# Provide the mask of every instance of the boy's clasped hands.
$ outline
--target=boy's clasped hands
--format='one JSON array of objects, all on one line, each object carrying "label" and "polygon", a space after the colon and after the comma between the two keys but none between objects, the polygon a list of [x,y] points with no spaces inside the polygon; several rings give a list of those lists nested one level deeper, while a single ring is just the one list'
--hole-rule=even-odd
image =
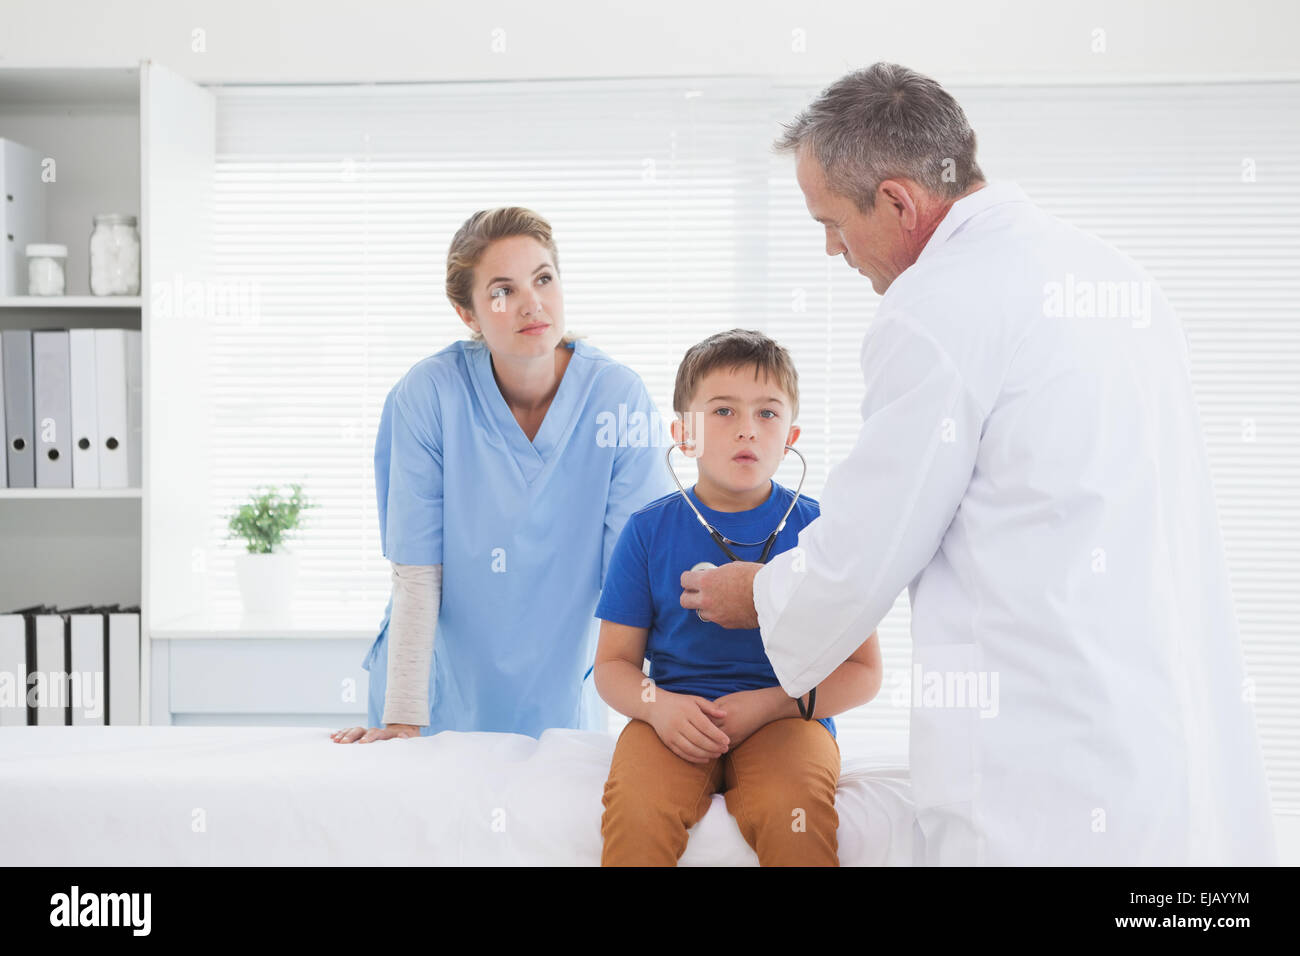
[{"label": "boy's clasped hands", "polygon": [[701,696],[675,693],[655,688],[650,721],[658,736],[673,753],[692,763],[705,763],[722,755],[737,746],[766,723],[785,715],[780,706],[790,701],[780,687],[734,692],[711,701]]}]

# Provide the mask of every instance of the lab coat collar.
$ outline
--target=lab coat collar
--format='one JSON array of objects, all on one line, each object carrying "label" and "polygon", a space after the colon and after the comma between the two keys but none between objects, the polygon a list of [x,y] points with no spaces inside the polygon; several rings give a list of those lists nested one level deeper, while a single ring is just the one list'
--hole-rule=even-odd
[{"label": "lab coat collar", "polygon": [[1030,202],[1029,198],[1016,183],[1008,181],[990,183],[955,202],[934,232],[917,258],[918,262],[939,248],[967,222],[976,215],[996,205],[1011,202]]}]

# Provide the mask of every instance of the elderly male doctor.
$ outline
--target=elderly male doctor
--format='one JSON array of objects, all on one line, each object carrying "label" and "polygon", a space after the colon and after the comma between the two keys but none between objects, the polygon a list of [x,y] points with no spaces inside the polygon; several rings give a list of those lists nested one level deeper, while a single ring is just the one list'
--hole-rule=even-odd
[{"label": "elderly male doctor", "polygon": [[[776,149],[795,152],[797,177],[811,215],[825,227],[828,255],[842,255],[883,297],[860,354],[866,386],[861,430],[852,453],[831,471],[821,498],[821,516],[799,535],[799,546],[762,566],[746,562],[682,575],[682,604],[727,627],[760,627],[767,653],[787,694],[805,696],[875,629],[906,585],[911,600],[914,665],[938,692],[912,701],[910,754],[915,803],[914,851],[917,864],[1263,864],[1276,862],[1270,805],[1243,668],[1184,335],[1163,294],[1137,265],[1110,246],[1040,211],[1015,184],[985,183],[975,160],[975,137],[958,103],[935,82],[903,67],[880,63],[838,80],[790,125]],[[996,708],[982,707],[969,690],[979,679],[997,690]]]}]

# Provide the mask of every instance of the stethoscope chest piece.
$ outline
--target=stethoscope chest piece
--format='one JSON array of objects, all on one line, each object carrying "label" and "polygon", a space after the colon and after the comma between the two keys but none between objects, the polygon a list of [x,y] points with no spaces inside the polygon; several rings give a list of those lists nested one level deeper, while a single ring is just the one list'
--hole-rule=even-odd
[{"label": "stethoscope chest piece", "polygon": [[[701,561],[692,566],[690,570],[693,572],[714,569],[715,569],[719,566],[707,561]],[[696,610],[697,618],[703,622],[708,622],[701,615],[699,609]]]}]

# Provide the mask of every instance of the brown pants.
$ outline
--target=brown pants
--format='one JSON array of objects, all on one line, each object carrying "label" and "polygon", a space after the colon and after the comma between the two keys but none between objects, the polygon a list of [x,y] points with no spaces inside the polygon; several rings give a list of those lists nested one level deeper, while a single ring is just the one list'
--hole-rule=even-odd
[{"label": "brown pants", "polygon": [[837,866],[837,815],[834,804],[840,771],[840,751],[834,738],[822,723],[784,717],[766,724],[723,756],[702,764],[690,763],[667,749],[651,725],[635,718],[626,725],[617,742],[603,796],[602,866],[674,866],[687,846],[688,830],[704,816],[715,792],[724,792],[727,809],[736,820],[744,839],[756,851],[761,866]]}]

